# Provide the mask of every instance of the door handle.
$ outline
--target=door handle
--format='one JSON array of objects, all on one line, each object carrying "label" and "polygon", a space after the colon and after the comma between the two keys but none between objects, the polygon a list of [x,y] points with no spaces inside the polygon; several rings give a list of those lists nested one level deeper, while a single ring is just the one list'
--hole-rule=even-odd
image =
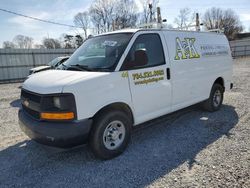
[{"label": "door handle", "polygon": [[170,80],[171,76],[170,75],[170,68],[167,68],[166,70],[167,76],[167,80]]}]

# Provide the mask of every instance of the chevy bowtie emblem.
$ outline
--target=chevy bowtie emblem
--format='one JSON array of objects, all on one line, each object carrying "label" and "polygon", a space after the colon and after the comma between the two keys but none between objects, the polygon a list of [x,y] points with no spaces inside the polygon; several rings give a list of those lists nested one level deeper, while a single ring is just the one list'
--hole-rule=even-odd
[{"label": "chevy bowtie emblem", "polygon": [[29,101],[28,100],[24,100],[23,104],[27,107],[29,106]]}]

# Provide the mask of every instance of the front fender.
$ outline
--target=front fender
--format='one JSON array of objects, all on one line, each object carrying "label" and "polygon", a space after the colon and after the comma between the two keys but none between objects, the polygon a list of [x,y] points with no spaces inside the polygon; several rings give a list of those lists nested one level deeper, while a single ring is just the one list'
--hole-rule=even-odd
[{"label": "front fender", "polygon": [[69,92],[74,94],[75,98],[78,117],[77,116],[78,120],[83,119],[90,118],[94,116],[99,110],[108,105],[114,103],[119,102],[127,104],[131,109],[133,109],[128,79],[127,77],[122,77],[122,72],[113,72],[111,73],[95,77],[90,79],[84,80],[78,80],[77,82],[69,84],[65,86],[63,92]]}]

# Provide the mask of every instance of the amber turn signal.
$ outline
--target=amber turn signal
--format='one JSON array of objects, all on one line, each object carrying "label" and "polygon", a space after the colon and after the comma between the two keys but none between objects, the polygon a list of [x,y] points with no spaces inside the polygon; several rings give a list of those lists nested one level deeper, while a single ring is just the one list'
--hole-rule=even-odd
[{"label": "amber turn signal", "polygon": [[57,113],[59,112],[55,113],[47,112],[42,112],[40,115],[41,119],[52,120],[69,120],[74,119],[74,113],[72,112],[67,112]]}]

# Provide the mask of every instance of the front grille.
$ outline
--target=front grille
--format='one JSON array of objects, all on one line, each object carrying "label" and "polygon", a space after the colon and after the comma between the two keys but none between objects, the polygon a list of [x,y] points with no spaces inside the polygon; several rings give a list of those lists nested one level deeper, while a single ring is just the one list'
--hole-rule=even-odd
[{"label": "front grille", "polygon": [[30,115],[35,118],[38,119],[40,118],[40,112],[39,112],[41,101],[41,96],[37,94],[22,89],[21,94],[21,98],[23,110]]}]

